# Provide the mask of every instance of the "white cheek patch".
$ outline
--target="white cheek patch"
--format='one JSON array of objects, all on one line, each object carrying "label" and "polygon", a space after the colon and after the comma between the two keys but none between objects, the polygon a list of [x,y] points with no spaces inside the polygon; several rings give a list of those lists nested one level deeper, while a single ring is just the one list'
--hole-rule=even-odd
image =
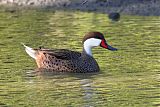
[{"label": "white cheek patch", "polygon": [[90,38],[91,39],[87,39],[84,43],[84,46],[88,46],[92,47],[99,46],[101,42],[101,40],[100,39]]},{"label": "white cheek patch", "polygon": [[87,54],[91,56],[92,56],[91,48],[93,47],[100,46],[101,40],[99,39],[93,38],[89,38],[91,39],[87,39],[84,43],[84,48]]}]

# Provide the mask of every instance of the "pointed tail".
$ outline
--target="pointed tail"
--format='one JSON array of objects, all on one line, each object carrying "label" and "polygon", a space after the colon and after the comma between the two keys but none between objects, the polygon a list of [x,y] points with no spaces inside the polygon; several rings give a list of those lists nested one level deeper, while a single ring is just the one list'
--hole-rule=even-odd
[{"label": "pointed tail", "polygon": [[27,46],[23,43],[21,43],[25,48],[25,50],[29,56],[33,57],[32,58],[36,59],[36,54],[37,52],[33,49]]}]

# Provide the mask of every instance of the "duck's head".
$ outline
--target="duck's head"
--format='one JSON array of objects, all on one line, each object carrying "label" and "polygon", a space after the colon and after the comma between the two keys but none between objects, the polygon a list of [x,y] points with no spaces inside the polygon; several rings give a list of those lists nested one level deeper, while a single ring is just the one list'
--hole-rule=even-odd
[{"label": "duck's head", "polygon": [[106,40],[105,39],[103,34],[99,32],[90,32],[86,34],[83,39],[83,43],[85,52],[89,55],[92,56],[91,48],[92,49],[94,47],[101,46],[101,47],[112,51],[116,51],[117,49],[107,44]]}]

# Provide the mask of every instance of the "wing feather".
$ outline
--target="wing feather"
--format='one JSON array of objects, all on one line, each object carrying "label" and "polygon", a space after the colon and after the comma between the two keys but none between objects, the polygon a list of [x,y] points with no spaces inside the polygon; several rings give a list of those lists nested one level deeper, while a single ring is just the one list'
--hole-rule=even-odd
[{"label": "wing feather", "polygon": [[52,49],[53,50],[47,49],[40,49],[39,51],[44,53],[45,54],[46,54],[52,57],[56,57],[58,59],[67,60],[71,60],[79,58],[81,55],[82,54],[78,52],[65,49],[54,49],[56,50]]}]

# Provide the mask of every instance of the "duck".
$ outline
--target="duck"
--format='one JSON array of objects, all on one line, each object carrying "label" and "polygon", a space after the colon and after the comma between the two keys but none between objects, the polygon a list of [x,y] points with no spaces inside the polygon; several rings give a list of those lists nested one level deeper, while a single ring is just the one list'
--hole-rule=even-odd
[{"label": "duck", "polygon": [[99,46],[105,49],[107,49],[113,51],[117,51],[117,49],[109,45],[108,44],[105,39],[103,34],[99,32],[90,32],[86,33],[82,41],[83,45],[83,49],[82,52],[79,52],[66,49],[54,49],[42,48],[34,49],[23,44],[23,45],[25,48],[26,53],[36,61],[38,68],[39,69],[43,69],[48,71],[61,72],[80,73],[84,73],[99,72],[100,70],[99,66],[97,62],[94,58],[92,54],[92,48],[95,47]]},{"label": "duck", "polygon": [[120,14],[116,12],[112,12],[114,13],[109,13],[108,18],[112,20],[113,21],[119,21],[120,19]]}]

